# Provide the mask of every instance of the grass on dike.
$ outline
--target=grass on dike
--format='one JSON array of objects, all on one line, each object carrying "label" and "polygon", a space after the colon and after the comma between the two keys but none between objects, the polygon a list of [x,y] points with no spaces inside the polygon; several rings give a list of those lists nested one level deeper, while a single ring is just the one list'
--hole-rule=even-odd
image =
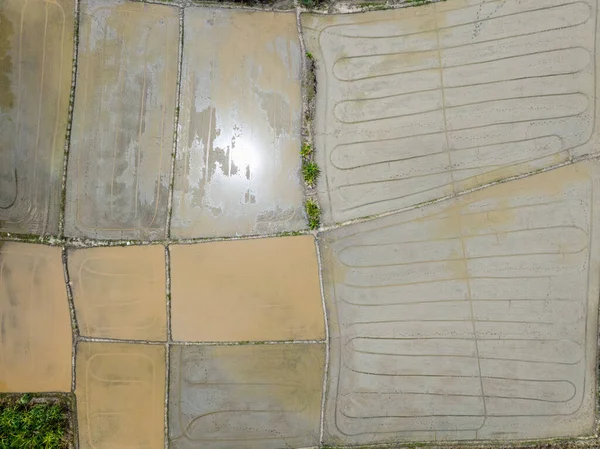
[{"label": "grass on dike", "polygon": [[316,163],[311,161],[303,165],[302,170],[304,179],[306,183],[309,187],[314,187],[320,175],[320,169]]},{"label": "grass on dike", "polygon": [[0,397],[0,449],[64,449],[69,447],[69,432],[68,407],[61,401],[32,401],[31,395],[26,394],[21,397]]},{"label": "grass on dike", "polygon": [[317,203],[312,198],[308,198],[305,203],[305,207],[309,222],[309,228],[312,230],[318,229],[320,222],[320,218],[321,212],[319,207]]}]

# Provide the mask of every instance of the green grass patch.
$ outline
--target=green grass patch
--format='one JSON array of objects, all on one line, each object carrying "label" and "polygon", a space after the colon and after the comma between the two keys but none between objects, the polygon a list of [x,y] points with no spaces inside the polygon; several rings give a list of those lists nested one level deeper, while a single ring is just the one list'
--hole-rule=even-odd
[{"label": "green grass patch", "polygon": [[305,159],[307,159],[312,155],[313,151],[312,146],[308,143],[304,143],[303,145],[302,143],[301,152],[300,150],[301,156]]},{"label": "green grass patch", "polygon": [[69,411],[65,401],[53,399],[39,400],[33,400],[31,395],[26,394],[19,398],[7,396],[0,399],[0,449],[65,449],[69,447],[70,432],[69,419]]},{"label": "green grass patch", "polygon": [[318,0],[300,0],[299,2],[301,6],[302,6],[308,9],[313,9],[318,6],[320,1]]},{"label": "green grass patch", "polygon": [[306,163],[302,168],[303,176],[306,183],[309,187],[314,187],[320,175],[320,169],[316,163],[311,161]]},{"label": "green grass patch", "polygon": [[305,208],[309,223],[309,228],[312,230],[318,229],[320,224],[320,220],[321,212],[319,206],[315,200],[308,198],[305,203]]}]

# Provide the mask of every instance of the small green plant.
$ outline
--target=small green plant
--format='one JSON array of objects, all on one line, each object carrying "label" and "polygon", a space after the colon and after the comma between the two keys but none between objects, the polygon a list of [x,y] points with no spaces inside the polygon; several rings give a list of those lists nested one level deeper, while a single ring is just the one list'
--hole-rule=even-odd
[{"label": "small green plant", "polygon": [[316,7],[318,3],[318,0],[300,0],[300,4],[304,7],[308,9],[312,9]]},{"label": "small green plant", "polygon": [[313,54],[311,52],[307,51],[306,54],[306,56],[309,60],[314,62],[315,59]]},{"label": "small green plant", "polygon": [[68,434],[68,419],[65,405],[58,402],[49,402],[33,403],[30,395],[26,394],[19,399],[7,397],[0,399],[0,449],[64,449],[69,447]]},{"label": "small green plant", "polygon": [[305,159],[307,159],[312,155],[313,151],[312,146],[308,143],[304,143],[301,148],[301,156]]},{"label": "small green plant", "polygon": [[316,163],[311,161],[304,164],[302,170],[304,179],[306,183],[309,187],[314,187],[320,174],[320,169]]},{"label": "small green plant", "polygon": [[306,214],[307,214],[309,224],[309,228],[312,230],[318,229],[320,222],[320,216],[321,212],[319,207],[317,203],[312,198],[308,198],[305,203]]}]

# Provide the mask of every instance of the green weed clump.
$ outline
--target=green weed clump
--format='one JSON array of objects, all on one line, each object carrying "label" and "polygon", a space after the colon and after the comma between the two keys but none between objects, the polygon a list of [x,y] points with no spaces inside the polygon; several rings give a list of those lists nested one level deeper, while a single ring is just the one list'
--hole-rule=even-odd
[{"label": "green weed clump", "polygon": [[300,0],[300,5],[308,9],[312,9],[314,8],[318,5],[319,1],[320,0]]},{"label": "green weed clump", "polygon": [[320,174],[320,169],[316,163],[312,161],[305,163],[302,168],[303,176],[306,183],[309,187],[314,187]]},{"label": "green weed clump", "polygon": [[0,449],[65,449],[69,447],[68,434],[68,418],[65,406],[55,402],[31,403],[31,395],[23,395],[20,399],[6,398],[0,398]]},{"label": "green weed clump", "polygon": [[312,146],[308,143],[303,143],[301,149],[301,156],[305,159],[309,159],[313,152]]},{"label": "green weed clump", "polygon": [[308,217],[309,224],[309,228],[312,230],[318,229],[320,224],[320,218],[321,212],[317,202],[310,198],[307,198],[305,205],[306,213]]}]

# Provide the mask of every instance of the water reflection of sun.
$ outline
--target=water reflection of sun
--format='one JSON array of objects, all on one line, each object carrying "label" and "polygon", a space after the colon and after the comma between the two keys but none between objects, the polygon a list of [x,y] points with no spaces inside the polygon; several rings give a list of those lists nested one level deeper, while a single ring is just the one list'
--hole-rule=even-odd
[{"label": "water reflection of sun", "polygon": [[230,153],[230,161],[241,170],[241,175],[246,177],[246,173],[257,173],[261,169],[263,155],[261,153],[261,148],[259,142],[251,137],[240,136],[236,139],[236,143]]}]

